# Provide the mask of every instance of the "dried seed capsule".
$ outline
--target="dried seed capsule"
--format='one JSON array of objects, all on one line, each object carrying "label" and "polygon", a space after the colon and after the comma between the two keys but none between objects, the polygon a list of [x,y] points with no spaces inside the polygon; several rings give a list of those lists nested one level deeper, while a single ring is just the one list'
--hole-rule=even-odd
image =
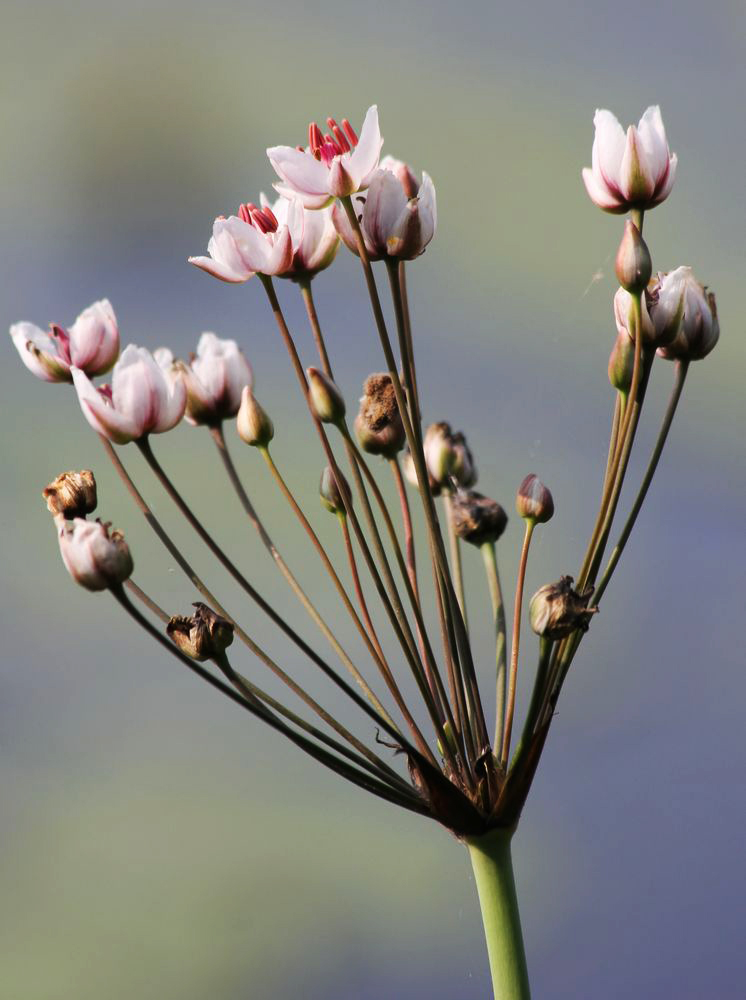
[{"label": "dried seed capsule", "polygon": [[578,629],[587,631],[590,618],[598,611],[597,607],[587,607],[593,592],[592,586],[581,595],[572,588],[573,577],[564,575],[558,582],[544,585],[532,597],[529,608],[530,624],[535,633],[545,638],[556,640],[563,638]]},{"label": "dried seed capsule", "polygon": [[360,409],[354,424],[360,446],[366,452],[392,458],[403,448],[406,436],[396,400],[393,382],[388,372],[370,375],[364,383],[363,392],[360,402]]},{"label": "dried seed capsule", "polygon": [[61,515],[66,519],[83,518],[94,511],[97,505],[97,490],[94,475],[91,470],[65,472],[57,477],[44,489],[42,494],[46,501],[50,513],[55,517]]},{"label": "dried seed capsule", "polygon": [[452,498],[452,525],[457,536],[472,544],[479,546],[487,542],[496,542],[504,532],[508,519],[507,514],[499,503],[473,490],[458,490]]},{"label": "dried seed capsule", "polygon": [[193,604],[196,610],[192,617],[173,616],[166,627],[167,634],[181,651],[195,660],[202,661],[220,656],[233,641],[234,627],[231,622],[217,614],[205,604],[198,602]]}]

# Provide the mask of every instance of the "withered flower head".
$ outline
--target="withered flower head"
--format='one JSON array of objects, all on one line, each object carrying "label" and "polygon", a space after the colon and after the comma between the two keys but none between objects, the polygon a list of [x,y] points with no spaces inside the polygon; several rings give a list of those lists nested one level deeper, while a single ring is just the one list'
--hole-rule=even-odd
[{"label": "withered flower head", "polygon": [[339,514],[344,514],[346,510],[344,501],[337,482],[337,475],[341,481],[342,487],[346,493],[349,502],[351,503],[351,493],[347,481],[339,470],[336,475],[328,464],[324,469],[321,476],[319,491],[322,504],[330,513]]},{"label": "withered flower head", "polygon": [[388,373],[371,374],[364,383],[359,412],[355,420],[355,429],[361,448],[366,452],[392,458],[403,448],[405,440],[405,432],[396,400],[392,379]]},{"label": "withered flower head", "polygon": [[477,479],[477,472],[473,457],[463,433],[453,432],[448,422],[440,422],[429,425],[425,434],[423,446],[428,472],[433,481],[442,487],[454,482],[459,486],[467,488],[473,486]]},{"label": "withered flower head", "polygon": [[554,511],[554,505],[552,496],[550,491],[538,478],[535,474],[529,474],[522,482],[519,488],[516,499],[516,510],[522,518],[543,524],[552,518]]},{"label": "withered flower head", "polygon": [[230,621],[218,615],[202,602],[197,602],[192,605],[196,610],[192,617],[173,616],[166,627],[167,634],[181,651],[195,660],[202,661],[221,655],[233,641],[234,627]]},{"label": "withered flower head", "polygon": [[46,501],[50,513],[55,517],[61,515],[67,520],[71,520],[77,517],[83,518],[94,511],[97,505],[97,491],[94,475],[91,470],[65,472],[57,477],[44,489],[42,494]]},{"label": "withered flower head", "polygon": [[480,546],[488,542],[495,542],[503,534],[508,520],[506,512],[499,503],[473,490],[458,490],[452,499],[452,525],[457,536],[474,545]]},{"label": "withered flower head", "polygon": [[573,577],[564,575],[558,582],[545,585],[534,594],[530,602],[529,613],[531,627],[538,635],[550,639],[561,639],[578,629],[587,631],[591,616],[598,611],[598,607],[587,607],[593,592],[592,586],[580,594],[572,588]]}]

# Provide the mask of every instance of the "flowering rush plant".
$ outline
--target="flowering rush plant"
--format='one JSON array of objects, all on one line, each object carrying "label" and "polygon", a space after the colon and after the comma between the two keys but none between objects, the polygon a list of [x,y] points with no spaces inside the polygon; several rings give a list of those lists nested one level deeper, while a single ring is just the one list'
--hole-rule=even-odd
[{"label": "flowering rush plant", "polygon": [[[24,321],[9,331],[25,366],[41,380],[72,383],[83,411],[140,512],[193,588],[196,610],[164,608],[133,579],[133,558],[122,533],[91,517],[98,505],[92,471],[65,472],[44,490],[64,564],[75,581],[90,591],[106,591],[169,654],[249,714],[292,741],[298,749],[364,792],[447,828],[471,854],[496,998],[528,998],[529,982],[510,847],[539,763],[565,679],[611,581],[650,486],[692,361],[708,356],[720,336],[714,298],[686,266],[656,272],[642,234],[645,212],[664,203],[674,186],[677,159],[669,150],[660,111],[652,106],[626,134],[611,111],[596,111],[591,166],[581,173],[591,201],[607,213],[626,214],[614,268],[620,285],[608,314],[617,331],[608,366],[612,400],[611,430],[597,513],[575,576],[565,575],[523,600],[531,540],[555,515],[551,490],[532,472],[517,486],[515,509],[524,526],[513,604],[505,606],[497,553],[509,517],[498,501],[476,491],[477,465],[465,437],[444,421],[422,423],[431,403],[417,376],[414,330],[407,292],[407,265],[421,257],[437,231],[436,194],[431,177],[390,156],[383,158],[377,108],[370,107],[358,133],[346,119],[309,126],[307,145],[273,146],[267,152],[279,198],[241,204],[235,215],[215,219],[206,255],[189,258],[194,266],[227,283],[260,282],[308,410],[311,438],[318,443],[321,509],[303,511],[271,453],[275,427],[283,434],[282,412],[269,415],[255,397],[252,368],[238,343],[204,332],[189,360],[129,344],[120,354],[116,314],[106,299],[86,309],[69,328],[53,323],[48,333]],[[263,595],[259,567],[242,568],[195,513],[158,458],[153,438],[185,421],[210,433],[230,487],[271,559],[297,601],[295,613],[311,618],[320,635],[315,645],[301,637],[294,614],[278,610]],[[366,376],[358,414],[350,420],[344,390],[336,381],[311,289],[317,277],[331,266],[342,244],[358,257],[382,352],[381,371]],[[337,621],[326,619],[301,585],[252,503],[225,433],[227,423],[261,456],[291,518],[297,519],[338,603],[338,615],[351,621],[358,645],[343,647]],[[133,442],[174,505],[257,609],[253,625],[225,606],[178,547],[125,467],[120,452]],[[617,526],[621,494],[646,396],[665,361],[673,364],[671,396],[655,446],[633,502]],[[468,610],[461,563],[470,547],[481,554],[492,608],[495,660],[480,664],[473,655],[474,609]],[[349,699],[356,725],[344,723],[307,689],[308,670],[294,673],[264,648],[263,630],[283,636],[289,650]],[[288,279],[287,294],[301,293],[315,347],[304,361],[285,319],[275,279]],[[331,513],[339,524],[338,544],[325,547],[313,524]],[[524,717],[515,715],[519,669],[533,691]],[[286,700],[265,692],[261,672],[268,670],[287,687]],[[381,275],[391,297],[395,329],[389,328],[381,302]],[[530,648],[519,648],[524,607],[536,639]],[[381,479],[392,478],[396,504],[387,501]],[[427,545],[415,553],[416,522]],[[111,369],[109,383],[93,382]]]}]

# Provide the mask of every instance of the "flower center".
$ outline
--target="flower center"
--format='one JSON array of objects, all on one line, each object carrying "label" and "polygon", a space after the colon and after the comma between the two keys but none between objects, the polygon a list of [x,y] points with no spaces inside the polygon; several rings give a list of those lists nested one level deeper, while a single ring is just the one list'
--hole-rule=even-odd
[{"label": "flower center", "polygon": [[253,203],[247,203],[239,205],[238,215],[241,220],[251,225],[263,234],[271,232],[276,232],[279,224],[277,218],[269,207],[259,208]]},{"label": "flower center", "polygon": [[312,155],[329,167],[334,157],[347,153],[357,146],[359,140],[354,130],[347,119],[343,119],[340,126],[331,116],[327,121],[330,132],[324,135],[318,125],[314,122],[310,123],[308,131],[309,139],[309,145]]}]

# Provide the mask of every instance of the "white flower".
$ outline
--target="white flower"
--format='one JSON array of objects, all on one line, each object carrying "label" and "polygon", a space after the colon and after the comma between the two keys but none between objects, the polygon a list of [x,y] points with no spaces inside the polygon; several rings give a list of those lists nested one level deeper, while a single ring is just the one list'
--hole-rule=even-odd
[{"label": "white flower", "polygon": [[[421,254],[434,235],[437,221],[436,198],[434,186],[428,174],[423,172],[422,184],[418,185],[411,169],[401,162],[387,157],[373,176],[367,192],[352,195],[352,204],[359,221],[368,255],[373,260],[389,257],[412,260]],[[338,202],[332,208],[332,219],[343,241],[350,250],[357,254],[357,244],[354,231],[343,207]]]},{"label": "white flower", "polygon": [[122,444],[139,439],[147,434],[164,432],[175,426],[183,417],[186,403],[186,390],[183,379],[170,370],[171,355],[169,351],[160,352],[163,368],[145,348],[127,345],[113,371],[111,386],[97,389],[82,370],[75,367],[70,369],[84,416],[95,430],[115,443]]},{"label": "white flower", "polygon": [[341,126],[332,119],[326,119],[330,132],[324,135],[314,122],[309,127],[309,145],[305,150],[287,145],[267,148],[268,159],[282,181],[274,186],[279,193],[289,198],[299,197],[306,209],[321,209],[335,198],[348,196],[367,187],[373,173],[377,168],[383,141],[380,134],[376,105],[368,108],[359,139],[347,120],[343,119]]},{"label": "white flower", "polygon": [[608,212],[622,214],[631,209],[650,209],[665,200],[671,191],[675,177],[677,162],[676,154],[670,154],[659,106],[651,106],[644,113],[637,127],[630,125],[625,136],[622,126],[609,110],[598,109],[594,116],[595,134],[592,150],[592,168],[583,168],[582,177],[591,200],[599,207]]},{"label": "white flower", "polygon": [[70,370],[73,365],[92,377],[105,373],[112,367],[119,354],[119,334],[116,318],[110,302],[105,299],[93,304],[83,311],[68,330],[53,323],[49,333],[26,321],[14,324],[10,329],[10,334],[24,364],[37,377],[50,382],[72,382]]},{"label": "white flower", "polygon": [[[331,218],[331,208],[320,210],[303,209],[302,237],[295,247],[291,265],[281,276],[286,278],[295,279],[309,278],[330,266],[338,251],[340,239]],[[271,207],[262,194],[261,200],[263,208],[269,208],[281,227],[286,224],[291,207],[299,199],[280,196]]]},{"label": "white flower", "polygon": [[690,267],[681,267],[671,274],[679,274],[683,289],[683,313],[677,335],[673,340],[660,348],[658,352],[661,357],[671,360],[684,360],[689,361],[703,359],[717,344],[719,337],[719,324],[714,293],[710,291],[697,280]]},{"label": "white flower", "polygon": [[228,283],[243,283],[257,273],[271,276],[283,274],[292,268],[294,254],[301,242],[303,233],[303,207],[295,198],[289,205],[282,225],[268,207],[259,208],[252,203],[240,205],[238,216],[218,217],[213,224],[213,234],[208,244],[208,256],[189,257],[189,262]]},{"label": "white flower", "polygon": [[[238,413],[243,389],[253,384],[253,373],[249,363],[235,341],[230,339],[222,339],[209,331],[200,336],[196,354],[188,363],[180,362],[175,363],[184,380],[187,392],[186,419],[194,425],[206,424],[214,426]],[[161,361],[161,356],[156,351],[156,360]]]}]

